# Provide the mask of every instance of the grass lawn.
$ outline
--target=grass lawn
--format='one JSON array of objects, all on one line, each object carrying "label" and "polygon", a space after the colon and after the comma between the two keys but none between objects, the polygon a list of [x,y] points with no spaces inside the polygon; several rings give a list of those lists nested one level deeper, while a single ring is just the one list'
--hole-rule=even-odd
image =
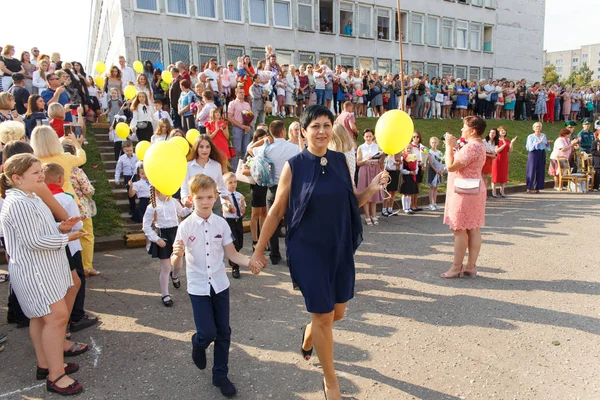
[{"label": "grass lawn", "polygon": [[82,167],[95,188],[95,193],[94,197],[97,207],[97,215],[93,217],[94,233],[97,236],[109,236],[122,232],[122,225],[120,217],[120,212],[112,197],[112,191],[108,181],[107,176],[96,141],[94,133],[92,129],[88,126],[87,131],[87,139],[89,144],[84,147],[87,157],[87,161]]}]

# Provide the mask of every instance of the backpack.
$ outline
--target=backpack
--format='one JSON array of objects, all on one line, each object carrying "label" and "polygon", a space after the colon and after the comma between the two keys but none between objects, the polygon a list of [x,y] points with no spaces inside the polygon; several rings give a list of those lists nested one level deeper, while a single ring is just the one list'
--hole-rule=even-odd
[{"label": "backpack", "polygon": [[267,141],[265,145],[263,151],[253,157],[250,167],[250,173],[252,177],[256,182],[257,185],[262,186],[270,187],[276,184],[275,179],[275,169],[274,165],[265,155],[266,150],[270,144]]}]

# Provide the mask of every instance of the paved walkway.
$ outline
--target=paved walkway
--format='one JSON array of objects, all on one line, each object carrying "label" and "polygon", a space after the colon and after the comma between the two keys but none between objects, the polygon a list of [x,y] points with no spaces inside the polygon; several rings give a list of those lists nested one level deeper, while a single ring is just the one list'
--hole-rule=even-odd
[{"label": "paved walkway", "polygon": [[[476,279],[442,280],[437,276],[448,268],[452,253],[452,235],[442,223],[440,213],[393,217],[382,221],[381,226],[365,228],[365,240],[357,255],[356,297],[350,304],[346,318],[335,326],[336,364],[344,394],[350,399],[600,399],[599,361],[600,357],[600,280],[596,234],[600,221],[600,194],[578,195],[551,192],[538,195],[515,195],[507,199],[490,200],[479,269],[480,275]],[[183,288],[174,292],[175,307],[163,308],[158,291],[158,265],[141,249],[96,254],[96,265],[103,275],[89,280],[87,308],[100,316],[103,325],[73,335],[75,339],[90,343],[91,351],[77,358],[83,369],[76,375],[87,389],[80,399],[220,399],[219,391],[211,385],[210,370],[200,371],[192,364],[190,339],[194,328],[190,304]],[[285,266],[271,266],[257,278],[245,272],[241,280],[232,282],[232,344],[229,371],[242,399],[322,399],[320,368],[316,358],[304,363],[299,354],[301,328],[308,320],[300,294],[292,290]],[[0,358],[0,398],[52,398],[34,378],[35,359],[26,331],[5,324],[5,312],[0,313],[0,331],[8,333],[9,340]],[[0,296],[5,300],[7,284],[0,285]],[[213,357],[209,350],[209,369]]]}]

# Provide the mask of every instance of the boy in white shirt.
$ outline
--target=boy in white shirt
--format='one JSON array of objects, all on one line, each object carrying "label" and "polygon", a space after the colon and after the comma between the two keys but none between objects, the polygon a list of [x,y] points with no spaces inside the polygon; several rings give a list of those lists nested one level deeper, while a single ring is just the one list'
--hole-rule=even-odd
[{"label": "boy in white shirt", "polygon": [[163,110],[163,101],[160,99],[155,99],[154,102],[154,106],[157,111],[154,114],[154,119],[158,121],[159,120],[163,118],[166,118],[169,122],[170,125],[173,126],[173,122],[170,115],[169,116],[169,112]]},{"label": "boy in white shirt", "polygon": [[[139,160],[134,151],[133,143],[128,140],[123,141],[122,149],[123,153],[119,158],[116,165],[114,178],[115,184],[120,185],[121,173],[123,176],[123,183],[128,193],[129,190],[129,182],[132,178],[136,174]],[[133,215],[136,205],[135,200],[135,196],[129,198],[129,215]]]},{"label": "boy in white shirt", "polygon": [[[180,224],[175,240],[171,261],[174,268],[181,268],[184,253],[186,257],[187,275],[187,287],[190,297],[197,331],[192,338],[193,349],[192,358],[197,367],[202,370],[206,368],[206,349],[214,340],[213,384],[220,388],[222,394],[227,397],[233,397],[237,390],[228,378],[228,360],[231,331],[229,324],[229,281],[226,274],[223,258],[225,252],[230,261],[243,266],[249,266],[249,258],[237,252],[233,244],[234,240],[231,230],[224,219],[211,212],[218,195],[215,181],[206,175],[198,174],[189,181],[189,191],[195,212]],[[249,267],[254,274],[258,273],[264,266],[260,262]]]},{"label": "boy in white shirt", "polygon": [[[232,232],[234,239],[234,243],[235,249],[239,252],[243,246],[243,218],[246,208],[245,198],[242,194],[236,191],[237,187],[237,180],[235,174],[232,172],[227,172],[223,177],[228,191],[225,194],[221,193],[221,198],[225,200],[222,206],[223,216],[227,222]],[[238,280],[241,276],[239,270],[239,266],[230,260],[229,263],[232,268],[232,277]]]}]

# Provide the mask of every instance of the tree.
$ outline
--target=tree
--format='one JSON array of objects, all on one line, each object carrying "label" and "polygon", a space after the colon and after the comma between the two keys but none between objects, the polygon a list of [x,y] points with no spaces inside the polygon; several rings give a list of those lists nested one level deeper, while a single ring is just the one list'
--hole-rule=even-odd
[{"label": "tree", "polygon": [[544,67],[544,69],[542,81],[544,85],[551,84],[555,84],[559,82],[559,76],[557,72],[556,73],[556,68],[554,64],[550,64],[549,66]]},{"label": "tree", "polygon": [[587,64],[585,64],[577,70],[572,71],[570,75],[564,82],[570,85],[575,85],[578,87],[588,86],[592,81],[593,71],[591,71]]}]

